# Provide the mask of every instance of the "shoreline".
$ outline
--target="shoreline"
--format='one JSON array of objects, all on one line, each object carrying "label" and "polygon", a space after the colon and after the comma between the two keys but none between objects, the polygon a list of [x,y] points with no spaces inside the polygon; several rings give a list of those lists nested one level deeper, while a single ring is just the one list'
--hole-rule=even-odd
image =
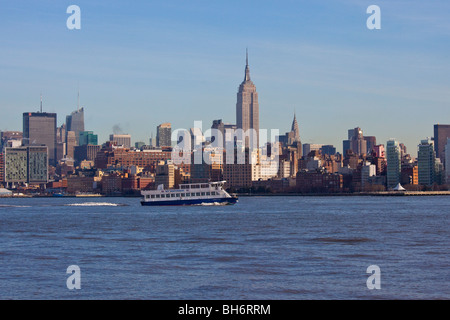
[{"label": "shoreline", "polygon": [[[266,197],[264,196],[273,197],[341,197],[364,196],[450,196],[450,191],[383,191],[379,192],[364,192],[342,193],[235,193],[239,197]],[[142,195],[85,195],[81,196],[73,195],[56,196],[48,195],[14,195],[10,196],[0,196],[0,199],[13,198],[82,198],[86,199],[99,198],[140,198]]]}]

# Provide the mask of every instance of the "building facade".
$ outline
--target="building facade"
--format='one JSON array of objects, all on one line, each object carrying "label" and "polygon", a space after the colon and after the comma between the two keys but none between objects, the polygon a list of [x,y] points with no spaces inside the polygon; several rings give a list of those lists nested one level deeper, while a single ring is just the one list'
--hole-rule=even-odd
[{"label": "building facade", "polygon": [[79,141],[80,133],[84,131],[85,131],[84,116],[84,108],[78,108],[78,109],[70,114],[70,115],[66,116],[66,130],[75,132],[76,145],[79,145]]},{"label": "building facade", "polygon": [[435,125],[434,126],[434,147],[435,149],[436,157],[440,158],[442,163],[445,163],[445,147],[447,143],[447,138],[450,138],[450,124],[437,124]]},{"label": "building facade", "polygon": [[418,147],[418,174],[419,184],[422,185],[430,186],[435,183],[436,175],[436,154],[433,140],[429,139],[421,140],[421,144]]},{"label": "building facade", "polygon": [[400,183],[401,177],[401,154],[399,144],[396,140],[388,140],[386,149],[387,163],[387,187],[392,188],[396,187]]},{"label": "building facade", "polygon": [[125,148],[131,148],[131,135],[127,134],[111,134],[109,140],[118,146],[122,146]]},{"label": "building facade", "polygon": [[172,146],[171,136],[172,132],[170,123],[162,123],[164,124],[160,124],[157,128],[156,145],[158,147],[168,147]]},{"label": "building facade", "polygon": [[259,147],[259,112],[258,93],[256,92],[256,88],[250,77],[250,73],[248,61],[248,53],[247,55],[244,80],[239,87],[237,95],[236,112],[236,123],[237,129],[242,129],[244,133],[250,133],[250,136],[245,136],[241,138],[245,141],[240,142],[246,147],[254,149]]},{"label": "building facade", "polygon": [[44,145],[48,147],[48,157],[50,165],[55,166],[58,160],[57,157],[57,137],[56,133],[57,123],[57,117],[56,113],[48,113],[39,112],[35,113],[23,113],[23,146],[40,146]]},{"label": "building facade", "polygon": [[48,148],[45,146],[26,146],[28,147],[9,148],[5,148],[4,159],[4,181],[9,184],[19,184],[23,183],[36,184],[43,184],[48,182]]}]

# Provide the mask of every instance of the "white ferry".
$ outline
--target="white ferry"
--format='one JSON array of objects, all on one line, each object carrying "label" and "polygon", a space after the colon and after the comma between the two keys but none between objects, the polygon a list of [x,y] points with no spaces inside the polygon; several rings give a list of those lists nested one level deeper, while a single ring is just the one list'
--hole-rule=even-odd
[{"label": "white ferry", "polygon": [[141,191],[143,198],[141,202],[142,206],[176,206],[191,205],[214,204],[234,204],[238,201],[237,197],[226,192],[223,188],[225,181],[221,181],[219,182],[202,183],[192,184],[181,184],[179,189],[173,189],[165,190],[163,185],[158,186],[157,190]]}]

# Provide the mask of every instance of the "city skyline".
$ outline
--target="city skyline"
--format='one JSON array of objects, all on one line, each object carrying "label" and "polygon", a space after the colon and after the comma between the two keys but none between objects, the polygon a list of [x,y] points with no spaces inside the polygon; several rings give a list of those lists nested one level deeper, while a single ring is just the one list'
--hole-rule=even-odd
[{"label": "city skyline", "polygon": [[448,123],[450,119],[448,85],[449,66],[446,58],[450,26],[445,17],[449,4],[439,0],[431,5],[417,1],[391,3],[377,0],[382,12],[382,30],[368,30],[365,25],[368,16],[364,10],[372,3],[367,1],[338,1],[332,4],[310,4],[304,1],[279,3],[274,15],[274,4],[261,4],[256,8],[254,2],[239,4],[242,10],[232,10],[233,2],[214,4],[198,1],[190,5],[176,2],[163,4],[136,2],[132,8],[119,1],[110,2],[106,5],[94,2],[78,1],[82,15],[82,30],[69,31],[65,25],[67,3],[57,4],[48,2],[19,4],[7,3],[0,14],[0,34],[6,46],[0,55],[3,72],[1,79],[0,130],[21,130],[21,113],[38,111],[40,92],[44,96],[43,112],[58,113],[58,127],[67,115],[77,109],[77,93],[79,87],[81,104],[85,109],[86,128],[99,135],[99,142],[106,140],[116,126],[131,135],[133,141],[147,141],[160,123],[171,122],[173,128],[190,128],[197,119],[209,126],[213,120],[222,119],[226,123],[235,123],[236,88],[241,81],[246,46],[249,50],[253,78],[258,85],[260,128],[288,131],[295,110],[303,143],[331,144],[340,151],[348,128],[361,127],[368,136],[377,136],[377,142],[385,144],[391,137],[404,143],[414,157],[421,140],[433,136],[433,124]]}]

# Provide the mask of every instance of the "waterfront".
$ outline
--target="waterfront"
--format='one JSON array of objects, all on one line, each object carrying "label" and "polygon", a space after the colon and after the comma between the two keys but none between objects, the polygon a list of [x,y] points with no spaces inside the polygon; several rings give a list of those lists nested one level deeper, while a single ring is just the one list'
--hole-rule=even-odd
[{"label": "waterfront", "polygon": [[[141,207],[138,198],[44,198],[0,199],[0,299],[296,299],[450,299],[448,207],[449,199],[444,196],[422,197],[272,197],[242,197],[236,206]],[[71,265],[78,265],[81,270],[81,290],[68,290],[66,286],[66,268]],[[378,265],[381,270],[381,290],[368,290],[366,268],[371,265]]]}]

